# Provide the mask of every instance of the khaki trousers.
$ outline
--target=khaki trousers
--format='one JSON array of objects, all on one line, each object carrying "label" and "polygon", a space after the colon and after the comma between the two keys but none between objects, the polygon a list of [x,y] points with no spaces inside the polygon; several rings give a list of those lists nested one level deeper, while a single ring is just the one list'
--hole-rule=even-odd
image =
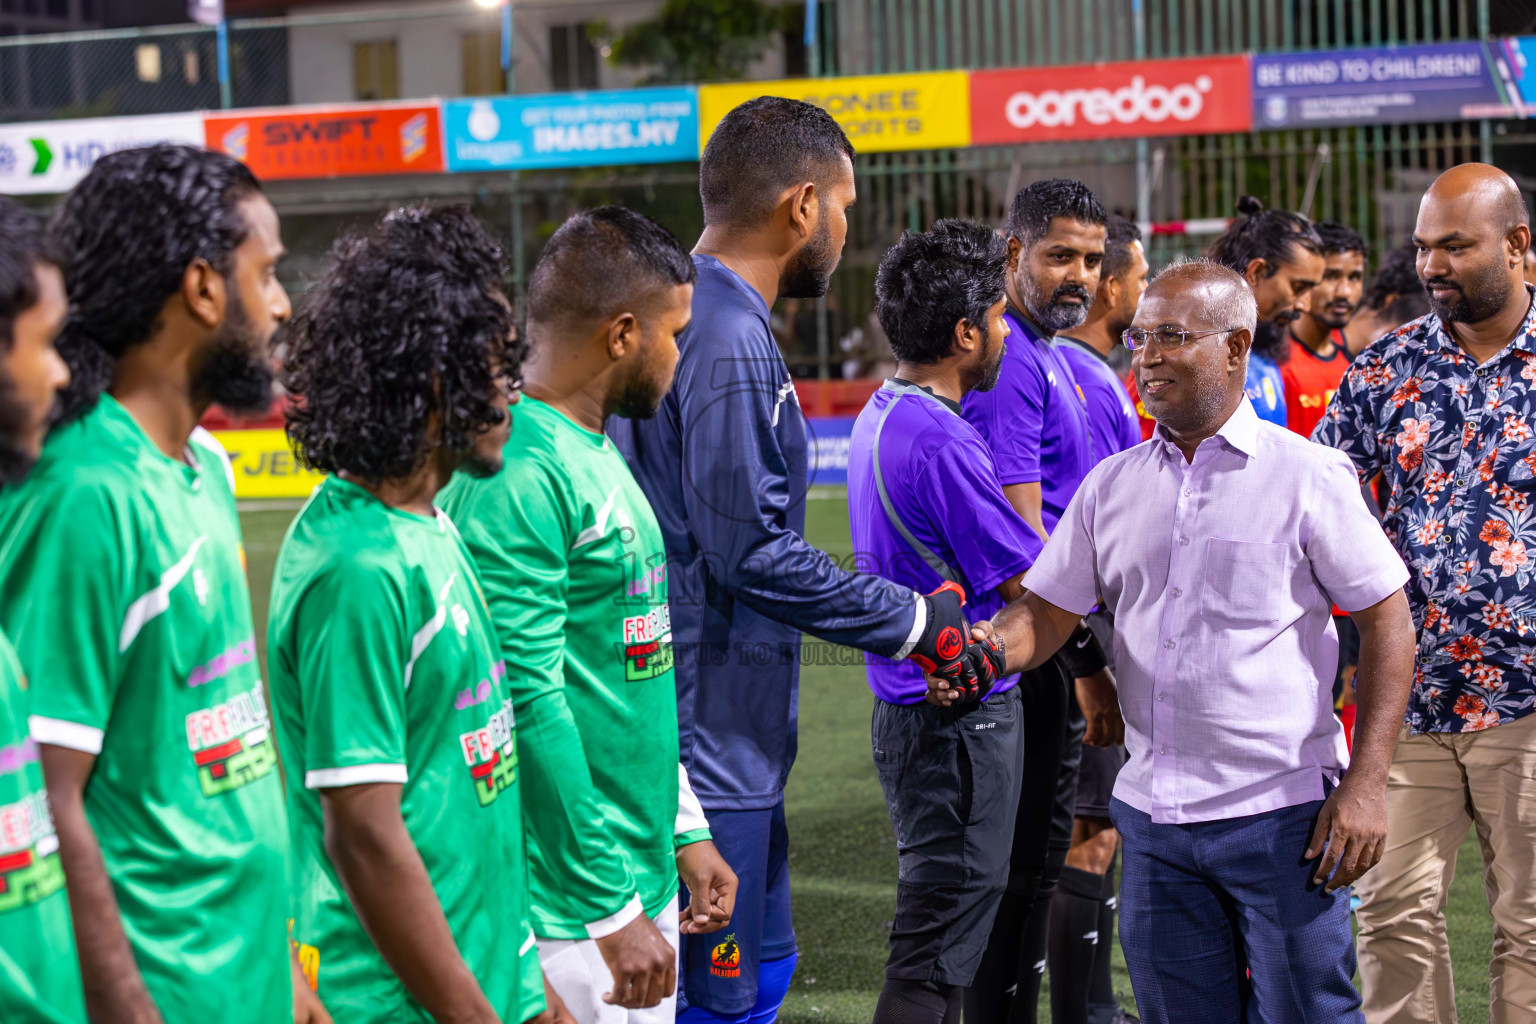
[{"label": "khaki trousers", "polygon": [[1384,857],[1355,886],[1362,901],[1357,914],[1364,1013],[1368,1024],[1455,1024],[1457,1018],[1444,912],[1459,849],[1470,826],[1475,826],[1483,857],[1485,885],[1494,931],[1490,968],[1491,1024],[1536,1024],[1536,716],[1535,712],[1513,722],[1480,732],[1410,735],[1404,730],[1390,771],[1387,795],[1389,822]]}]

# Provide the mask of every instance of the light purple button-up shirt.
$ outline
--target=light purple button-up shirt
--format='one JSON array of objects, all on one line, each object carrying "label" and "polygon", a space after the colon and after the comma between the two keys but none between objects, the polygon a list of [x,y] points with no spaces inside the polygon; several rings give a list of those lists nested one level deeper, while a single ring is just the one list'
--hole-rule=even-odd
[{"label": "light purple button-up shirt", "polygon": [[1084,614],[1102,600],[1115,616],[1114,653],[1129,759],[1116,781],[1114,796],[1161,823],[1188,823],[1250,815],[1323,798],[1325,777],[1336,781],[1349,759],[1341,725],[1333,713],[1331,693],[1339,649],[1329,605],[1355,612],[1379,603],[1407,581],[1407,570],[1363,502],[1353,468],[1345,455],[1259,419],[1246,398],[1215,436],[1201,443],[1189,464],[1160,428],[1151,440],[1102,461],[1086,478],[1026,579],[1027,588],[1058,607]]}]

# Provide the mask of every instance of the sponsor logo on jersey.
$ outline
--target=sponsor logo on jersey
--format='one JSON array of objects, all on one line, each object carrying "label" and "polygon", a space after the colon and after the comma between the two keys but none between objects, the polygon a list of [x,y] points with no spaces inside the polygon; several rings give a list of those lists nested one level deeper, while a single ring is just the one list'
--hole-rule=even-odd
[{"label": "sponsor logo on jersey", "polygon": [[256,652],[254,637],[250,637],[231,647],[206,664],[196,667],[188,678],[187,685],[194,688],[220,679],[237,667],[255,662]]},{"label": "sponsor logo on jersey", "polygon": [[740,950],[733,933],[712,949],[710,960],[710,972],[712,976],[731,978],[738,977],[740,973]]},{"label": "sponsor logo on jersey", "polygon": [[258,680],[252,689],[214,706],[189,713],[185,719],[187,739],[204,797],[214,797],[237,789],[271,773],[276,766],[277,758],[265,702],[263,684]]},{"label": "sponsor logo on jersey", "polygon": [[14,802],[0,806],[0,913],[35,903],[60,890],[64,884],[64,876],[46,791],[38,790]]},{"label": "sponsor logo on jersey", "polygon": [[515,743],[513,703],[507,698],[498,710],[491,714],[486,726],[459,735],[460,746],[481,806],[487,806],[496,800],[500,793],[515,783],[518,758]]},{"label": "sponsor logo on jersey", "polygon": [[290,938],[290,944],[305,978],[312,992],[318,990],[318,976],[320,960],[319,950],[315,946],[302,943],[292,938],[295,923],[294,919],[288,918],[288,930]]},{"label": "sponsor logo on jersey", "polygon": [[623,621],[623,651],[627,682],[637,682],[652,679],[671,670],[674,663],[669,605],[662,604],[643,614],[625,617]]},{"label": "sponsor logo on jersey", "polygon": [[1272,410],[1278,406],[1278,397],[1274,387],[1273,382],[1270,378],[1264,377],[1262,385],[1263,395],[1268,408]]},{"label": "sponsor logo on jersey", "polygon": [[1336,389],[1329,389],[1321,395],[1300,394],[1298,397],[1300,406],[1304,408],[1326,409],[1336,392]]}]

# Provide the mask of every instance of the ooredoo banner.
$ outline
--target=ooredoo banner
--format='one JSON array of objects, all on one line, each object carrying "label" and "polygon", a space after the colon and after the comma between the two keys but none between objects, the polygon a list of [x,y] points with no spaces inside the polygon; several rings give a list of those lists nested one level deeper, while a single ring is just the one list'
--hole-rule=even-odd
[{"label": "ooredoo banner", "polygon": [[1249,57],[1235,56],[982,71],[970,75],[972,141],[976,144],[1001,144],[1022,142],[1244,132],[1251,126]]},{"label": "ooredoo banner", "polygon": [[318,178],[383,174],[442,172],[445,168],[438,104],[423,105],[373,105],[297,108],[246,112],[205,118],[206,145],[243,161],[261,178]]}]

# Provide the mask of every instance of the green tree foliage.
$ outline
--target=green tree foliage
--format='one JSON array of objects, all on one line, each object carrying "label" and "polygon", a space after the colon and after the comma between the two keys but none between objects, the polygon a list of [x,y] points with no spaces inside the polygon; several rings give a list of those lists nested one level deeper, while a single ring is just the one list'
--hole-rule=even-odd
[{"label": "green tree foliage", "polygon": [[608,58],[613,64],[650,69],[642,84],[672,84],[742,79],[749,65],[767,50],[774,34],[785,27],[784,11],[757,0],[666,0],[656,17],[611,31],[603,24],[594,27],[593,36],[606,45]]}]

